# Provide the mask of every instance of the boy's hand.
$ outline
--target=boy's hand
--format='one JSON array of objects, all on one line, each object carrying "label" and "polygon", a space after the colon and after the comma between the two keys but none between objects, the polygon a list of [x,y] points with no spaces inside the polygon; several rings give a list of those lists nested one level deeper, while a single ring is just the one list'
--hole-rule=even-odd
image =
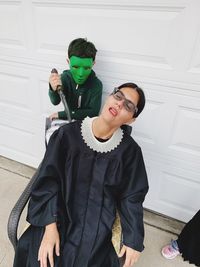
[{"label": "boy's hand", "polygon": [[58,112],[51,114],[49,117],[51,120],[58,119]]},{"label": "boy's hand", "polygon": [[141,253],[127,246],[123,245],[119,254],[118,257],[122,257],[125,256],[125,262],[123,266],[124,267],[132,267],[138,260]]},{"label": "boy's hand", "polygon": [[49,78],[49,82],[51,86],[51,87],[55,92],[60,84],[61,87],[62,84],[60,75],[57,73],[51,73],[50,77]]},{"label": "boy's hand", "polygon": [[59,234],[58,232],[56,223],[52,223],[52,224],[46,226],[44,235],[41,242],[38,254],[38,261],[40,261],[40,267],[48,267],[48,260],[50,264],[50,267],[54,267],[54,258],[53,260],[54,249],[56,255],[59,256],[60,252],[60,241]]}]

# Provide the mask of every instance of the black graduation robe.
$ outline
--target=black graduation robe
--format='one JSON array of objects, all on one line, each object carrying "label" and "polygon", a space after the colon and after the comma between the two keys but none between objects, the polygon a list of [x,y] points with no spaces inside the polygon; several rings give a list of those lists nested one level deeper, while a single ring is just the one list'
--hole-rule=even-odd
[{"label": "black graduation robe", "polygon": [[61,242],[60,257],[55,256],[55,267],[115,267],[119,266],[119,260],[111,242],[111,230],[116,214],[116,208],[119,212],[122,226],[124,244],[138,251],[143,251],[144,228],[143,225],[143,209],[142,204],[148,189],[148,183],[144,164],[141,149],[128,133],[123,132],[123,136],[118,146],[107,152],[98,152],[89,147],[84,140],[81,131],[81,122],[77,121],[61,127],[61,128],[54,133],[50,139],[42,164],[38,178],[34,185],[29,202],[27,220],[31,225],[20,238],[15,256],[14,267],[39,267],[39,263],[37,260],[38,252],[44,231],[44,226],[57,221]]},{"label": "black graduation robe", "polygon": [[185,261],[189,261],[190,264],[195,264],[196,266],[200,266],[200,209],[193,217],[185,226],[178,237],[177,241],[180,253],[181,253],[184,260]]}]

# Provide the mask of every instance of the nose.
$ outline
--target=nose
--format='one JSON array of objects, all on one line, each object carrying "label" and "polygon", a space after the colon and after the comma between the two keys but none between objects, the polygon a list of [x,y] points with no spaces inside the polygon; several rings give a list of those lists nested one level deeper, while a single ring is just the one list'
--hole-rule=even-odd
[{"label": "nose", "polygon": [[122,100],[118,100],[117,99],[116,104],[120,110],[121,109],[123,108],[124,99],[120,99]]},{"label": "nose", "polygon": [[80,68],[78,73],[80,77],[82,77],[84,73],[84,72],[83,68]]}]

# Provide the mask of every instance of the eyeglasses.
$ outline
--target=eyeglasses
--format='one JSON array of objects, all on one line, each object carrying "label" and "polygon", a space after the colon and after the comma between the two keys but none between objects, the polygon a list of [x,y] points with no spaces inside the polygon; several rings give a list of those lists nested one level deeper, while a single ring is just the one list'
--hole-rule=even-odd
[{"label": "eyeglasses", "polygon": [[135,115],[137,113],[138,109],[133,102],[127,99],[126,98],[122,91],[119,90],[121,89],[115,88],[114,89],[114,90],[112,94],[115,100],[116,99],[118,101],[122,101],[123,99],[123,105],[125,109],[129,112],[133,113]]}]

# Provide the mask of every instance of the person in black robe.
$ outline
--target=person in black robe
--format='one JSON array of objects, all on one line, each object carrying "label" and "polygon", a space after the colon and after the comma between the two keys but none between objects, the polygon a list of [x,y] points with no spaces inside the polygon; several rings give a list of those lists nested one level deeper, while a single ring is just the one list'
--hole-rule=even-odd
[{"label": "person in black robe", "polygon": [[196,266],[200,266],[200,209],[193,217],[190,221],[186,223],[186,224],[179,235],[178,236],[177,240],[172,240],[171,243],[163,247],[162,251],[162,255],[166,258],[168,259],[172,259],[181,254],[181,255],[184,260],[184,261],[188,261],[190,264],[194,264]]},{"label": "person in black robe", "polygon": [[131,267],[138,260],[140,253],[144,248],[143,244],[144,236],[143,213],[143,202],[148,189],[148,183],[141,149],[127,131],[123,129],[122,125],[132,123],[145,107],[145,97],[143,91],[136,84],[127,83],[118,87],[108,98],[99,117],[91,118],[87,117],[82,121],[77,121],[64,125],[51,135],[38,177],[33,187],[28,208],[27,220],[31,225],[24,233],[19,240],[14,259],[14,267],[106,267],[116,267],[120,266],[119,258],[114,249],[111,241],[113,224],[118,210],[122,226],[123,240],[123,245],[120,252],[120,256],[125,258],[123,266]]}]

